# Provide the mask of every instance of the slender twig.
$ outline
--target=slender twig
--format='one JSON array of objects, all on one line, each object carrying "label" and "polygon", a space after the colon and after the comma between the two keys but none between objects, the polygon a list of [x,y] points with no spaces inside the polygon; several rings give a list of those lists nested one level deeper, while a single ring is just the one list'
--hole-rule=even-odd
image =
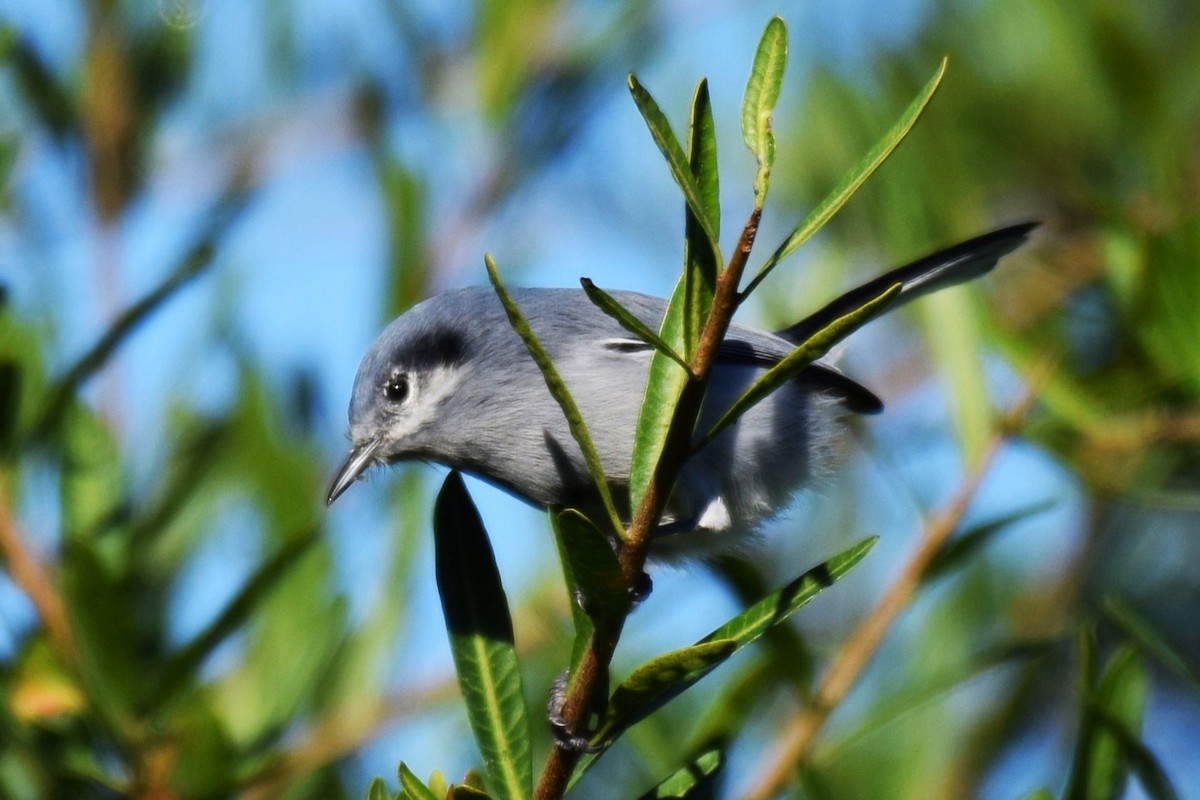
[{"label": "slender twig", "polygon": [[26,594],[41,619],[54,650],[65,663],[72,666],[76,663],[77,652],[63,600],[48,572],[39,560],[26,546],[26,538],[19,529],[8,502],[8,490],[9,474],[7,468],[0,468],[0,554],[3,558],[13,582]]},{"label": "slender twig", "polygon": [[[634,515],[619,555],[620,565],[628,587],[636,586],[641,579],[654,531],[664,511],[674,485],[690,453],[692,438],[710,373],[739,302],[738,289],[759,225],[761,209],[755,209],[747,220],[729,264],[718,276],[711,309],[691,364],[690,375],[681,392],[658,461],[647,485],[643,500]],[[570,733],[586,732],[589,716],[605,702],[608,670],[625,622],[621,619],[603,629],[599,625],[594,631],[566,698],[561,712]],[[555,747],[551,752],[540,778],[534,797],[544,800],[562,797],[581,753],[574,749]]]},{"label": "slender twig", "polygon": [[991,465],[1008,440],[1017,432],[1036,399],[1056,360],[1051,356],[1031,378],[1026,392],[1000,422],[983,456],[968,472],[959,488],[946,506],[926,523],[918,548],[903,570],[872,611],[850,634],[819,683],[811,699],[791,721],[777,739],[758,767],[751,770],[756,782],[743,794],[748,800],[765,800],[778,794],[794,777],[796,768],[806,757],[822,725],[851,689],[901,613],[910,604],[930,565],[962,521]]}]

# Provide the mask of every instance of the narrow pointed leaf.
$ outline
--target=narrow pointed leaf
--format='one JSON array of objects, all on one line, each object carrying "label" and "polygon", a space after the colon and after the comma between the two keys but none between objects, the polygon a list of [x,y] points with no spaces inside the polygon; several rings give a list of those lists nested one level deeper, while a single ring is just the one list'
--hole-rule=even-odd
[{"label": "narrow pointed leaf", "polygon": [[43,411],[33,427],[33,437],[40,437],[54,429],[81,385],[104,365],[135,329],[181,290],[205,272],[212,265],[218,241],[246,205],[246,195],[238,189],[233,189],[222,198],[205,230],[164,280],[120,314],[95,344],[50,387],[42,404]]},{"label": "narrow pointed leaf", "polygon": [[901,292],[901,284],[896,283],[858,308],[836,319],[792,350],[787,356],[764,373],[731,405],[703,439],[700,446],[710,441],[725,428],[732,424],[743,414],[825,354],[844,338],[888,309]]},{"label": "narrow pointed leaf", "polygon": [[597,626],[603,627],[622,618],[628,613],[631,603],[620,564],[608,538],[603,535],[590,520],[575,510],[568,509],[553,516],[553,526],[562,543],[579,598],[584,611]]},{"label": "narrow pointed leaf", "polygon": [[692,800],[711,796],[714,780],[724,764],[724,755],[720,749],[711,749],[701,754],[686,765],[663,781],[655,788],[642,796],[640,800]]},{"label": "narrow pointed leaf", "polygon": [[[1079,733],[1073,762],[1064,796],[1068,800],[1088,800],[1119,796],[1128,776],[1128,767],[1117,737],[1101,720],[1102,715],[1109,715],[1123,724],[1133,737],[1140,728],[1145,701],[1145,673],[1131,644],[1117,650],[1106,664],[1092,691],[1084,696]],[[1092,669],[1084,663],[1085,675]],[[1092,678],[1086,678],[1085,686],[1092,682]]]},{"label": "narrow pointed leaf", "polygon": [[493,790],[504,800],[516,800],[529,797],[532,783],[530,731],[506,598],[489,541],[477,511],[458,472],[449,473],[435,503],[434,522],[437,583],[458,678],[472,728]]},{"label": "narrow pointed leaf", "polygon": [[1103,714],[1118,722],[1134,737],[1140,729],[1146,695],[1146,678],[1145,671],[1132,645],[1120,649],[1110,658],[1100,679],[1094,702],[1100,713],[1092,715],[1094,720],[1088,786],[1090,797],[1118,797],[1127,781],[1129,769],[1118,739],[1100,719]]},{"label": "narrow pointed leaf", "polygon": [[1106,613],[1137,645],[1142,651],[1173,672],[1178,677],[1190,685],[1195,692],[1200,694],[1200,673],[1190,666],[1185,658],[1157,632],[1151,624],[1139,614],[1126,602],[1115,596],[1109,596],[1104,599],[1103,606]]},{"label": "narrow pointed leaf", "polygon": [[[693,358],[711,309],[719,268],[716,252],[710,247],[703,223],[689,207],[685,207],[685,248],[683,281],[686,285],[683,332],[684,354],[689,360]],[[716,137],[711,103],[706,80],[701,80],[697,86],[693,99],[689,128],[688,165],[695,180],[715,235],[719,237],[720,227],[719,185]]]},{"label": "narrow pointed leaf", "polygon": [[1126,723],[1114,715],[1102,709],[1094,709],[1098,721],[1105,731],[1115,737],[1122,755],[1148,796],[1156,800],[1176,800],[1179,796],[1160,761],[1138,736],[1133,734]]},{"label": "narrow pointed leaf", "polygon": [[603,726],[593,737],[592,744],[606,748],[625,730],[645,718],[692,685],[735,652],[739,646],[731,639],[717,639],[699,643],[660,655],[637,667],[617,688],[610,699]]},{"label": "narrow pointed leaf", "polygon": [[573,679],[590,643],[590,639],[595,627],[591,617],[584,611],[577,599],[579,593],[578,584],[573,571],[571,560],[568,556],[563,538],[557,531],[557,514],[551,511],[551,524],[556,533],[554,537],[564,575],[564,580],[568,593],[568,602],[571,613],[574,634],[571,657],[567,678]]},{"label": "narrow pointed leaf", "polygon": [[162,675],[147,700],[147,708],[157,708],[163,702],[195,685],[198,670],[208,656],[242,626],[268,595],[320,538],[318,531],[313,530],[294,537],[287,542],[270,558],[259,567],[212,623],[173,656],[167,664]]},{"label": "narrow pointed leaf", "polygon": [[374,778],[369,786],[367,794],[367,800],[392,800],[392,796],[381,777]]},{"label": "narrow pointed leaf", "polygon": [[756,207],[761,208],[766,197],[775,151],[774,135],[771,129],[771,116],[779,96],[787,59],[787,30],[782,18],[776,16],[769,21],[757,48],[743,102],[741,125],[744,142],[757,159],[758,167],[754,187]]},{"label": "narrow pointed leaf", "polygon": [[[630,469],[630,509],[640,508],[648,484],[660,457],[679,397],[689,378],[689,372],[656,349],[651,359],[644,396],[637,423]],[[681,277],[668,303],[659,336],[669,344],[682,349],[687,286],[685,277]]]},{"label": "narrow pointed leaf", "polygon": [[721,266],[720,249],[716,226],[708,214],[703,192],[697,184],[681,145],[671,129],[666,117],[656,102],[632,74],[628,78],[628,85],[634,100],[640,111],[655,142],[666,159],[672,175],[682,191],[688,207],[695,216],[704,233],[715,262]]},{"label": "narrow pointed leaf", "polygon": [[894,125],[822,201],[813,211],[809,213],[768,259],[743,292],[743,296],[750,293],[775,267],[780,261],[801,246],[834,215],[889,156],[910,131],[926,107],[944,76],[948,60],[943,59],[936,73],[922,89]]},{"label": "narrow pointed leaf", "polygon": [[400,762],[398,769],[401,788],[414,800],[439,800],[436,794],[421,781],[404,762]]},{"label": "narrow pointed leaf", "polygon": [[622,537],[624,529],[612,498],[606,477],[596,448],[578,407],[549,356],[513,299],[501,281],[494,261],[490,255],[485,255],[485,265],[491,282],[504,307],[511,326],[518,333],[541,372],[551,394],[562,409],[572,435],[581,449],[597,491],[616,534]]},{"label": "narrow pointed leaf", "polygon": [[[710,311],[720,262],[719,250],[709,236],[719,234],[719,183],[717,171],[715,130],[706,82],[702,80],[697,87],[692,106],[686,167],[697,191],[702,213],[689,200],[685,214],[685,249],[684,268],[668,303],[658,338],[670,349],[688,359],[693,356]],[[643,402],[635,431],[635,443],[631,465],[630,489],[631,509],[637,509],[643,500],[645,489],[658,463],[680,394],[690,377],[690,367],[680,359],[672,360],[657,349],[652,358]]]},{"label": "narrow pointed leaf", "polygon": [[784,587],[763,598],[707,635],[701,642],[713,641],[719,639],[734,639],[741,648],[758,639],[767,629],[784,621],[827,588],[843,577],[866,556],[878,541],[878,537],[873,536],[863,540],[823,563],[811,569]]},{"label": "narrow pointed leaf", "polygon": [[488,800],[491,796],[487,793],[473,786],[464,784],[453,785],[447,795],[448,800]]},{"label": "narrow pointed leaf", "polygon": [[625,730],[700,680],[736,651],[758,639],[772,626],[781,623],[846,574],[868,553],[878,538],[870,537],[805,573],[781,589],[767,596],[710,633],[694,645],[659,657],[636,669],[613,694],[604,725],[592,740],[593,744],[605,749]]},{"label": "narrow pointed leaf", "polygon": [[943,575],[965,564],[997,535],[1015,524],[1038,514],[1055,505],[1056,500],[1050,499],[1026,507],[973,527],[953,539],[933,558],[923,577],[927,581]]},{"label": "narrow pointed leaf", "polygon": [[581,284],[589,299],[600,309],[615,320],[626,330],[632,333],[646,343],[673,360],[683,368],[688,370],[688,364],[680,354],[658,334],[622,305],[611,295],[598,287],[589,278],[581,278]]}]

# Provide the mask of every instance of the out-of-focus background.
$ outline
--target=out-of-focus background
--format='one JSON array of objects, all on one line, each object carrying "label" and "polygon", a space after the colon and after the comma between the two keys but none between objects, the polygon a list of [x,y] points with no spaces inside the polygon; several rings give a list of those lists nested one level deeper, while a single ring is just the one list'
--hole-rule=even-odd
[{"label": "out-of-focus background", "polygon": [[[979,285],[931,297],[856,334],[840,363],[888,402],[884,416],[854,421],[835,469],[735,561],[655,569],[655,592],[628,624],[615,670],[693,641],[757,596],[870,533],[882,538],[866,562],[771,637],[633,730],[579,785],[580,797],[632,798],[678,767],[705,736],[729,734],[721,797],[755,784],[760,755],[801,707],[815,679],[911,555],[924,524],[987,453],[998,420],[1032,385],[1038,401],[988,470],[965,525],[1018,516],[928,580],[798,768],[797,797],[1020,797],[1043,788],[1063,793],[1098,677],[1108,675],[1146,755],[1186,798],[1200,786],[1200,541],[1200,5],[1190,1],[938,0],[839,3],[346,0],[38,0],[0,0],[0,740],[0,797],[361,797],[372,775],[394,782],[397,761],[456,780],[479,761],[458,695],[433,581],[429,514],[443,469],[420,464],[379,471],[326,510],[323,489],[345,453],[345,408],[358,359],[387,320],[433,290],[483,282],[482,253],[493,252],[510,284],[573,286],[584,275],[603,286],[667,294],[681,265],[682,201],[624,86],[635,71],[682,131],[694,80],[709,76],[720,148],[726,249],[750,208],[754,163],[738,132],[741,97],[758,37],[772,13],[789,23],[791,57],[775,119],[779,158],[759,244],[767,253],[879,137],[948,54],[946,81],[912,135],[821,235],[770,278],[741,319],[780,327],[877,271],[1002,224],[1041,219],[1035,239]],[[570,648],[568,601],[545,516],[472,481],[508,589],[531,713],[537,718]],[[1143,796],[1140,783],[1117,779],[1115,795]],[[537,724],[535,766],[551,745]]]}]

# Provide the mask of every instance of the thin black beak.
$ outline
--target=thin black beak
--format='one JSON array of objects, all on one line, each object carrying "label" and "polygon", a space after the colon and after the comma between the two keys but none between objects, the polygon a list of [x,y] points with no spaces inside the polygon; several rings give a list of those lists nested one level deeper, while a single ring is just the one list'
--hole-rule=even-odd
[{"label": "thin black beak", "polygon": [[378,439],[372,439],[364,444],[354,447],[351,451],[347,459],[333,480],[326,501],[327,506],[331,504],[359,477],[374,463],[375,452],[381,443]]}]

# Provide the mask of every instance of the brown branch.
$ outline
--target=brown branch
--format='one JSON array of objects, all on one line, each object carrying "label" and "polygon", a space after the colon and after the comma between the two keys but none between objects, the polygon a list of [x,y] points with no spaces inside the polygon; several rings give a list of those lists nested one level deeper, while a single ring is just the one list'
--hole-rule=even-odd
[{"label": "brown branch", "polygon": [[25,545],[26,538],[20,531],[9,505],[9,473],[7,468],[0,466],[0,554],[13,581],[29,598],[42,622],[52,646],[66,666],[76,665],[77,652],[63,600],[45,567]]},{"label": "brown branch", "polygon": [[902,611],[908,607],[934,559],[960,524],[995,458],[1028,414],[1056,359],[1048,357],[1032,378],[1025,394],[999,424],[983,457],[967,474],[958,490],[941,512],[927,522],[917,549],[903,570],[872,611],[850,634],[819,683],[811,699],[791,721],[756,768],[750,771],[757,781],[745,794],[746,800],[767,800],[783,790],[794,776],[796,767],[806,758],[820,728],[856,682]]},{"label": "brown branch", "polygon": [[[620,564],[627,586],[634,587],[640,582],[653,535],[678,477],[690,453],[693,435],[710,373],[716,361],[717,352],[731,323],[739,301],[738,288],[758,230],[762,209],[756,208],[747,220],[729,264],[718,276],[711,309],[690,366],[690,376],[681,391],[660,455],[647,486],[642,502],[634,515],[619,555]],[[608,669],[623,628],[624,619],[602,630],[597,625],[566,697],[561,713],[571,734],[576,735],[587,730],[589,718],[607,701]],[[555,746],[547,760],[534,795],[539,800],[562,797],[581,754],[578,750]]]}]

